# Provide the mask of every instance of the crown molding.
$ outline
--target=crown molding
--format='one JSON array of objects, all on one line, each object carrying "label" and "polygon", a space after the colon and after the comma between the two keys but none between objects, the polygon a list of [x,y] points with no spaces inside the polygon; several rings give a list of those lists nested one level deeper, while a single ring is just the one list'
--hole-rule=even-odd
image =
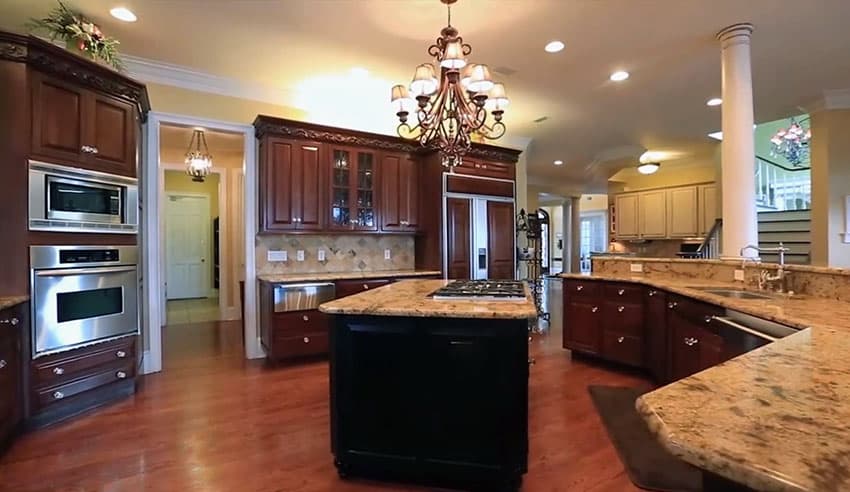
[{"label": "crown molding", "polygon": [[290,91],[269,85],[246,81],[224,76],[215,75],[183,66],[130,55],[122,55],[128,75],[141,82],[165,85],[184,89],[261,102],[282,106],[291,106],[292,97]]},{"label": "crown molding", "polygon": [[821,97],[802,107],[806,112],[811,113],[827,110],[833,110],[850,109],[850,88],[845,89],[827,90],[823,91]]}]

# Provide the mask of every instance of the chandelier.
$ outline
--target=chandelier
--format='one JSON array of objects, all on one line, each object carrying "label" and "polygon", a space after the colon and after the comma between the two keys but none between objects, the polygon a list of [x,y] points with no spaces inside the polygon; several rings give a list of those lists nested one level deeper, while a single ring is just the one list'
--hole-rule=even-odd
[{"label": "chandelier", "polygon": [[792,117],[790,126],[786,129],[780,129],[770,140],[772,145],[771,154],[774,157],[781,156],[796,167],[809,160],[809,143],[812,135],[810,128],[806,129]]},{"label": "chandelier", "polygon": [[192,181],[197,182],[204,182],[204,178],[209,174],[212,166],[212,157],[209,152],[203,130],[195,129],[192,136],[185,156],[186,172],[192,177]]},{"label": "chandelier", "polygon": [[[471,148],[472,134],[477,134],[484,138],[494,140],[504,135],[506,128],[502,120],[505,109],[509,104],[504,85],[493,81],[487,65],[468,63],[466,57],[473,51],[451,24],[451,5],[458,0],[441,0],[448,8],[448,25],[442,29],[440,35],[427,51],[433,58],[439,70],[439,78],[433,63],[425,63],[417,66],[410,86],[397,85],[392,88],[391,100],[400,122],[396,130],[401,137],[419,141],[421,145],[439,150],[443,159],[443,165],[449,167],[460,165],[463,157]],[[412,127],[408,120],[411,112],[415,112],[415,121]]]}]

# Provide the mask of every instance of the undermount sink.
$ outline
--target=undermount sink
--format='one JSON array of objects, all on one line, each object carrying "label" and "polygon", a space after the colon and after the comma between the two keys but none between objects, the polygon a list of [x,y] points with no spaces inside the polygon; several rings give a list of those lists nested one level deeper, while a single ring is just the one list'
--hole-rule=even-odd
[{"label": "undermount sink", "polygon": [[741,289],[734,289],[711,287],[691,287],[689,288],[724,297],[742,299],[772,299],[773,296],[766,294],[749,291]]}]

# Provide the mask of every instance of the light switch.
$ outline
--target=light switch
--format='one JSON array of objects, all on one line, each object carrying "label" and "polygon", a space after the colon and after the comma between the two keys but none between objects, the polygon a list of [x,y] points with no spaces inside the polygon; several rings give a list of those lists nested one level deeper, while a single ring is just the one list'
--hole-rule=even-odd
[{"label": "light switch", "polygon": [[317,253],[317,260],[321,262],[326,261],[326,253],[324,249],[319,249]]},{"label": "light switch", "polygon": [[643,271],[643,264],[641,263],[630,263],[630,271],[633,273],[642,273]]},{"label": "light switch", "polygon": [[297,250],[296,253],[296,261],[301,262],[305,261],[305,257],[304,250]]},{"label": "light switch", "polygon": [[288,261],[287,254],[287,250],[269,250],[267,253],[267,262],[284,262]]},{"label": "light switch", "polygon": [[391,250],[389,249],[385,249],[384,252],[384,259],[386,260],[390,260],[391,258]]}]

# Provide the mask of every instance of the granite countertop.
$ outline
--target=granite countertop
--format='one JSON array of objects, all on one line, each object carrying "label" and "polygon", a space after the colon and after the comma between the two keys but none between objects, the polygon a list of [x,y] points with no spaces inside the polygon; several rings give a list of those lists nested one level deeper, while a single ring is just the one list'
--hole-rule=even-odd
[{"label": "granite countertop", "polygon": [[0,310],[2,310],[13,307],[25,302],[29,301],[30,298],[27,296],[2,296],[0,299]]},{"label": "granite countertop", "polygon": [[528,319],[537,317],[535,305],[527,288],[525,301],[479,301],[461,300],[449,301],[431,299],[428,295],[451,282],[446,280],[413,280],[403,281],[325,303],[320,306],[320,311],[331,314],[426,317],[464,318],[522,319]]},{"label": "granite countertop", "polygon": [[312,281],[326,281],[352,279],[367,279],[390,278],[412,277],[429,276],[441,276],[441,271],[437,270],[388,270],[386,271],[371,271],[312,273],[282,274],[262,274],[257,276],[258,280],[273,283],[303,282]]},{"label": "granite countertop", "polygon": [[829,491],[850,490],[850,338],[850,303],[810,297],[799,297],[758,300],[729,299],[687,287],[700,285],[741,288],[741,283],[704,282],[694,279],[671,279],[598,275],[567,275],[561,277],[636,282],[796,327],[801,331],[721,364],[643,395],[637,400],[636,407],[663,445],[675,455],[692,464],[758,490],[771,491]]}]

